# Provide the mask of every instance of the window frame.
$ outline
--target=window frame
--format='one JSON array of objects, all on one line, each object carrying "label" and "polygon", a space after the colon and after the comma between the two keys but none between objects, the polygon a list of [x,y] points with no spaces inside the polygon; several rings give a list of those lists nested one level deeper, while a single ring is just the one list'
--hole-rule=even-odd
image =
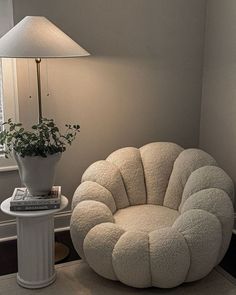
[{"label": "window frame", "polygon": [[[16,122],[20,121],[19,120],[19,110],[18,97],[17,84],[16,59],[11,59],[3,58],[2,61],[2,91],[3,95],[2,99],[3,109],[3,114],[4,120],[8,120],[6,119],[11,118]],[[8,171],[17,170],[17,165],[15,160],[12,156],[6,159],[3,152],[0,152],[0,172],[4,171]]]},{"label": "window frame", "polygon": [[[0,67],[2,79],[2,96],[3,112],[3,116],[4,120],[11,118],[18,123],[19,119],[19,109],[18,98],[17,77],[16,60],[9,58],[2,58]],[[1,11],[0,16],[2,19],[0,37],[11,28],[12,28],[14,24],[13,17],[13,9],[12,0],[5,0],[1,3]],[[0,151],[0,172],[16,170],[18,169],[15,159],[13,157],[5,158],[4,153]]]}]

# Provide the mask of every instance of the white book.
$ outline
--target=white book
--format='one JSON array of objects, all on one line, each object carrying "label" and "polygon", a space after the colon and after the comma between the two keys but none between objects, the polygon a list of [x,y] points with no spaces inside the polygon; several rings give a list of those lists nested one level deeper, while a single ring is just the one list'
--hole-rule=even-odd
[{"label": "white book", "polygon": [[61,186],[53,186],[51,191],[48,195],[40,196],[31,196],[26,187],[20,188],[15,188],[15,189],[12,196],[10,201],[10,205],[11,207],[16,206],[35,206],[40,205],[38,206],[47,205],[60,204],[61,200]]}]

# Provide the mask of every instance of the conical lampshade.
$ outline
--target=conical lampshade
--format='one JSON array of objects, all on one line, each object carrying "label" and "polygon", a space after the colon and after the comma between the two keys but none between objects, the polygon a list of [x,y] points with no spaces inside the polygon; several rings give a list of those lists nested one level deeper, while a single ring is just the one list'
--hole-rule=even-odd
[{"label": "conical lampshade", "polygon": [[89,55],[89,53],[58,28],[54,24],[44,17],[38,16],[27,16],[22,20],[8,32],[0,39],[0,57],[19,58],[61,58],[85,56]]}]

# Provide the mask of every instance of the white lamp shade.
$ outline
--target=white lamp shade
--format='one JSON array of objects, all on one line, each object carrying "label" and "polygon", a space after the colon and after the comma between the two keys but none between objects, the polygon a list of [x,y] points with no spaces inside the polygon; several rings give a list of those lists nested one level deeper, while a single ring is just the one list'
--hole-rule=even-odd
[{"label": "white lamp shade", "polygon": [[54,24],[44,17],[38,16],[27,16],[22,20],[2,37],[0,40],[0,57],[19,58],[58,58],[73,57],[86,56],[90,54],[80,46],[67,35],[54,25]]}]

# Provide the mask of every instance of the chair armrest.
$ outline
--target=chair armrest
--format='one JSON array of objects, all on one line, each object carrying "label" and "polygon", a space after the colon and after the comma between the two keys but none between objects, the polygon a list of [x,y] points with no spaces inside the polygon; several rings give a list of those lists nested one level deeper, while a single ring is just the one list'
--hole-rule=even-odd
[{"label": "chair armrest", "polygon": [[117,280],[117,277],[115,273],[112,258],[114,249],[116,244],[125,231],[120,227],[116,224],[112,223],[101,223],[92,228],[88,233],[85,238],[84,243],[84,251],[86,259],[91,267],[92,267],[94,271],[106,278],[113,280]]},{"label": "chair armrest", "polygon": [[106,189],[106,188],[95,182],[91,181],[84,181],[79,185],[74,194],[72,201],[72,210],[81,202],[87,200],[92,200],[97,201],[103,203],[110,209],[112,213],[116,212],[116,205],[113,197],[110,191]]},{"label": "chair armrest", "polygon": [[181,214],[187,211],[194,209],[200,209],[208,212],[212,214],[217,217],[220,222],[222,230],[222,239],[221,246],[217,260],[218,264],[222,260],[228,248],[230,242],[233,226],[234,220],[233,216],[234,212],[233,206],[231,200],[226,192],[220,189],[214,188],[209,189],[205,189],[198,192],[194,194],[187,199],[183,205],[181,209]]},{"label": "chair armrest", "polygon": [[88,200],[89,201],[83,201],[78,204],[75,208],[72,214],[70,226],[71,237],[74,246],[77,251],[84,260],[85,258],[83,247],[84,240],[87,234],[93,227],[97,225],[105,222],[109,222],[114,223],[114,219],[112,213],[108,207],[104,204],[100,202]]},{"label": "chair armrest", "polygon": [[84,173],[82,177],[82,182],[86,181],[90,181],[95,182],[106,188],[112,195],[114,199],[116,206],[117,209],[125,208],[125,207],[129,206],[129,202],[125,187],[123,181],[120,171],[117,166],[105,160],[100,160],[90,165]]},{"label": "chair armrest", "polygon": [[198,209],[193,209],[187,211],[183,213],[177,218],[172,227],[173,228],[181,233],[185,239],[188,247],[191,259],[190,267],[185,281],[188,282],[194,281],[202,278],[206,275],[215,267],[221,244],[222,238],[222,231],[220,223],[216,216],[204,210]]},{"label": "chair armrest", "polygon": [[224,170],[219,167],[215,166],[204,166],[192,172],[188,179],[186,183],[183,191],[181,203],[179,207],[180,211],[182,207],[186,200],[192,195],[201,190],[211,188],[217,188],[222,190],[226,192],[230,198],[233,204],[234,200],[234,186],[233,182],[229,176],[224,172]]}]

